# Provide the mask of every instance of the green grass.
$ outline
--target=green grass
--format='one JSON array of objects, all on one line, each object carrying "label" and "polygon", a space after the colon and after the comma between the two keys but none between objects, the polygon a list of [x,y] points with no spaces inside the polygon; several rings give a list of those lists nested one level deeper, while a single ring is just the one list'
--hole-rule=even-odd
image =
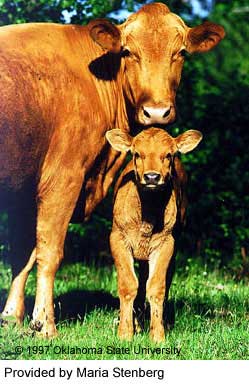
[{"label": "green grass", "polygon": [[[236,283],[228,273],[216,270],[208,272],[200,264],[190,261],[186,267],[178,270],[171,287],[170,298],[174,302],[175,312],[175,327],[168,332],[164,343],[159,345],[151,343],[148,336],[148,327],[140,334],[135,336],[132,342],[122,342],[117,339],[118,309],[116,278],[116,273],[113,266],[88,266],[80,263],[69,265],[65,265],[58,271],[55,287],[55,304],[58,323],[59,337],[52,340],[45,340],[32,336],[28,332],[29,317],[25,318],[24,328],[13,327],[1,328],[0,349],[0,359],[141,359],[249,359],[249,288],[247,283],[243,282]],[[0,262],[0,292],[3,298],[9,286],[11,274],[8,266]],[[31,313],[34,299],[35,287],[35,273],[29,277],[27,288],[28,309]],[[168,354],[165,350],[158,354],[153,349],[157,347],[163,348],[181,349],[180,354]],[[136,353],[140,346],[152,349],[148,353],[140,354]],[[19,346],[23,347],[21,352],[17,352]]]}]

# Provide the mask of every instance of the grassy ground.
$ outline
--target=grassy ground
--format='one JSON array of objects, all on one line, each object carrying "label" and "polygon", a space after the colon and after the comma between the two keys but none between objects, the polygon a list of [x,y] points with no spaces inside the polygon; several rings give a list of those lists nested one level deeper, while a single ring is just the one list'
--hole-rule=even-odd
[{"label": "grassy ground", "polygon": [[[50,341],[38,339],[27,334],[29,317],[25,319],[24,328],[10,327],[1,329],[0,348],[0,359],[7,359],[249,359],[249,285],[243,282],[237,283],[227,274],[218,271],[206,272],[204,267],[190,261],[188,266],[178,271],[174,278],[170,293],[171,303],[175,309],[175,324],[174,329],[168,332],[165,342],[160,345],[152,344],[148,337],[148,327],[141,335],[136,335],[131,343],[119,341],[117,337],[118,311],[118,304],[116,286],[116,273],[113,266],[95,267],[78,263],[70,265],[64,265],[58,273],[55,288],[56,301],[55,306],[58,323],[59,337]],[[5,299],[10,280],[10,268],[0,262],[0,282],[1,308]],[[27,288],[27,310],[31,313],[34,299],[35,283],[35,275],[31,274]],[[142,348],[147,348],[146,352],[138,352]]]}]

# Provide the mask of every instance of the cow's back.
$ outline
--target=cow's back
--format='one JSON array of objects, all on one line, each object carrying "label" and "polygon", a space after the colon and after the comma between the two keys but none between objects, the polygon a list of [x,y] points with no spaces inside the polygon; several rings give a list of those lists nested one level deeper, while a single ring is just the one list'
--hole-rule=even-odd
[{"label": "cow's back", "polygon": [[[102,143],[99,138],[108,124],[105,111],[101,104],[97,81],[90,72],[88,66],[96,57],[101,56],[102,52],[90,38],[86,27],[39,23],[0,27],[0,85],[1,89],[0,102],[0,186],[16,190],[20,188],[29,176],[36,175],[49,149],[53,160],[61,152],[74,151],[73,146],[79,146],[79,142],[91,136],[94,143]],[[53,152],[51,148],[51,143],[57,149]],[[91,127],[94,119],[95,131]]]}]

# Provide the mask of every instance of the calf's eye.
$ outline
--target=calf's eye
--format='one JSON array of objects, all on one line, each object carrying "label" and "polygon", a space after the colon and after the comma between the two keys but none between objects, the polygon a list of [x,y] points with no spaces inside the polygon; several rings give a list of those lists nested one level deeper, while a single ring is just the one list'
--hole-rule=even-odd
[{"label": "calf's eye", "polygon": [[185,49],[183,49],[179,52],[180,56],[181,56],[185,58],[186,57],[186,53],[187,53]]},{"label": "calf's eye", "polygon": [[169,152],[165,157],[166,159],[171,160],[172,156]]}]

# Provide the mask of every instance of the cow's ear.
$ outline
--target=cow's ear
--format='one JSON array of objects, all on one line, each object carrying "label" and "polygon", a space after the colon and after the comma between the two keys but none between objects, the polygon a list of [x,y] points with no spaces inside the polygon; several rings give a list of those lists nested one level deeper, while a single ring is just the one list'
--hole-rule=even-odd
[{"label": "cow's ear", "polygon": [[130,150],[132,142],[132,137],[126,132],[119,129],[112,129],[112,130],[106,132],[106,138],[110,145],[116,150],[122,152],[126,152]]},{"label": "cow's ear", "polygon": [[189,53],[200,52],[205,52],[210,50],[218,44],[225,36],[225,31],[223,27],[217,24],[212,23],[207,21],[200,25],[189,29],[187,36],[187,45],[186,49]]},{"label": "cow's ear", "polygon": [[88,26],[90,35],[92,39],[96,42],[104,49],[109,51],[110,52],[115,53],[119,53],[121,49],[121,37],[119,29],[113,24],[107,20],[103,19],[97,19],[92,21],[88,24]]},{"label": "cow's ear", "polygon": [[184,154],[189,152],[193,150],[199,143],[202,139],[203,136],[201,132],[196,130],[189,130],[178,136],[175,140],[177,147],[178,151]]}]

